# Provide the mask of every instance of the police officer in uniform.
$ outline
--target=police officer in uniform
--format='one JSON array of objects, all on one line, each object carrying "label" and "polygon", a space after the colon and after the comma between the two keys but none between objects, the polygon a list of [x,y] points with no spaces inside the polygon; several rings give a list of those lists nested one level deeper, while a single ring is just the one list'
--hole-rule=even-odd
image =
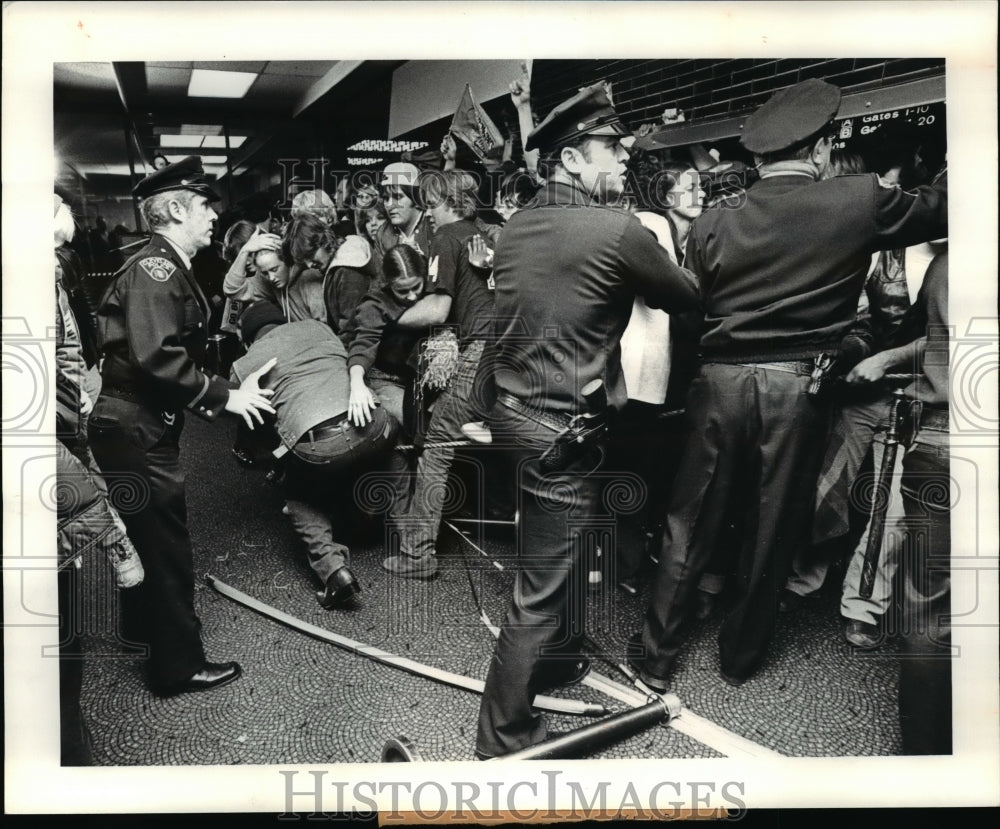
[{"label": "police officer in uniform", "polygon": [[775,624],[777,603],[794,551],[804,536],[825,444],[831,405],[823,387],[856,314],[857,304],[873,251],[911,245],[946,235],[948,194],[944,185],[905,191],[869,174],[820,179],[828,166],[841,94],[837,87],[812,78],[777,93],[745,121],[742,144],[755,155],[761,179],[749,188],[741,208],[709,210],[692,224],[685,261],[699,279],[705,315],[699,372],[687,395],[686,414],[689,436],[673,490],[657,580],[643,628],[630,642],[632,663],[647,686],[662,693],[682,642],[681,628],[690,598],[722,535],[726,517],[738,509],[745,526],[742,547],[735,552],[735,600],[718,636],[722,679],[739,686],[762,665]]},{"label": "police officer in uniform", "polygon": [[479,716],[476,756],[483,759],[506,754],[546,739],[546,724],[531,705],[534,695],[548,687],[580,680],[590,665],[579,657],[585,612],[587,568],[583,548],[588,516],[598,509],[602,484],[595,473],[600,453],[585,451],[550,464],[542,457],[574,415],[593,413],[583,391],[601,384],[609,407],[618,409],[627,401],[618,348],[637,293],[652,307],[674,312],[698,308],[698,294],[692,275],[676,265],[637,219],[613,205],[624,190],[628,146],[634,139],[618,117],[602,85],[594,85],[555,108],[527,138],[526,150],[539,149],[546,161],[548,183],[536,199],[507,222],[497,244],[494,267],[497,326],[494,372],[497,400],[490,423],[494,440],[511,444],[518,457],[520,525],[518,542],[520,559],[513,597],[489,670]]},{"label": "police officer in uniform", "polygon": [[97,315],[102,349],[102,390],[92,416],[91,448],[108,482],[112,500],[120,512],[146,571],[143,585],[121,592],[125,636],[149,645],[149,677],[154,690],[163,695],[210,689],[236,679],[242,671],[236,662],[208,663],[200,637],[201,625],[194,608],[194,576],[191,544],[187,528],[183,472],[179,458],[179,440],[186,411],[212,423],[224,410],[242,417],[251,428],[273,410],[268,401],[271,391],[258,388],[258,380],[274,363],[261,368],[238,387],[203,370],[211,306],[191,274],[191,257],[210,244],[216,214],[209,203],[219,199],[206,182],[199,157],[190,157],[152,173],[134,188],[151,234],[148,244],[121,268],[103,298]]}]

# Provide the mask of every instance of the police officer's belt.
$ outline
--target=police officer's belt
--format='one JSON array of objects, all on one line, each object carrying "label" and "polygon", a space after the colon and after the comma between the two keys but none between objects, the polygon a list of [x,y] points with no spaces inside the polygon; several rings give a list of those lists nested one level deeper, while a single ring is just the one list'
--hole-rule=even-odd
[{"label": "police officer's belt", "polygon": [[919,423],[921,429],[929,429],[941,431],[949,431],[949,412],[947,408],[938,408],[925,405],[922,410]]},{"label": "police officer's belt", "polygon": [[506,393],[502,393],[498,395],[498,401],[508,408],[527,418],[547,427],[556,432],[562,432],[570,423],[572,419],[570,415],[565,415],[545,412],[530,406],[520,399]]},{"label": "police officer's belt", "polygon": [[746,363],[737,363],[737,365],[775,370],[806,376],[810,376],[813,372],[815,368],[815,363],[811,360],[803,360],[799,361],[778,361]]},{"label": "police officer's belt", "polygon": [[311,443],[319,441],[342,432],[345,424],[349,415],[346,412],[334,417],[320,423],[306,431],[299,440],[298,443]]}]

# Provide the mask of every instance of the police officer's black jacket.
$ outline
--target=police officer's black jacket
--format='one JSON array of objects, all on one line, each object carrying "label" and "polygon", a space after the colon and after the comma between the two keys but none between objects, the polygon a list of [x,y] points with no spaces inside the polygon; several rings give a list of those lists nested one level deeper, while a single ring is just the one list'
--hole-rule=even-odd
[{"label": "police officer's black jacket", "polygon": [[714,208],[695,220],[688,238],[685,263],[699,278],[705,315],[701,347],[703,359],[722,362],[756,362],[810,358],[825,352],[834,354],[857,316],[857,305],[873,252],[928,241],[947,235],[947,191],[944,185],[918,188],[911,192],[883,185],[876,175],[848,175],[817,182],[802,173],[785,171],[772,176],[764,169],[762,179],[747,190],[745,202],[734,209]]},{"label": "police officer's black jacket", "polygon": [[115,388],[133,394],[141,402],[153,408],[173,412],[186,407],[203,419],[213,420],[221,413],[227,401],[231,385],[226,379],[208,374],[202,369],[207,347],[210,306],[190,271],[171,243],[163,236],[153,234],[147,245],[124,265],[105,294],[98,312],[98,322],[103,356],[102,379],[113,395]]},{"label": "police officer's black jacket", "polygon": [[579,389],[597,378],[604,381],[609,404],[619,409],[627,397],[620,362],[620,339],[630,317],[636,294],[643,296],[650,307],[676,312],[694,309],[699,305],[697,286],[691,274],[675,264],[650,231],[625,210],[593,204],[582,188],[563,180],[550,181],[534,201],[513,216],[500,233],[495,254],[494,270],[497,331],[495,374],[497,391],[515,396],[533,407],[553,412],[573,413],[587,409]]}]

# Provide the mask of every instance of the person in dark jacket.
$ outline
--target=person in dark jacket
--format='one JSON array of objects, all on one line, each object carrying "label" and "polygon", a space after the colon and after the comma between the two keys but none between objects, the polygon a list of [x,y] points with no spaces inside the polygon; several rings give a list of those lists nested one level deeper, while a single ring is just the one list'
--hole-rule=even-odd
[{"label": "person in dark jacket", "polygon": [[[581,680],[590,665],[581,657],[587,585],[585,548],[603,542],[616,513],[601,499],[600,438],[561,458],[554,454],[555,441],[577,415],[606,416],[605,408],[590,392],[602,384],[610,409],[620,409],[627,399],[618,346],[638,293],[652,306],[672,312],[696,309],[699,301],[694,278],[676,263],[634,216],[613,206],[623,193],[631,134],[619,119],[602,85],[587,88],[557,107],[527,138],[526,150],[539,149],[544,155],[548,182],[537,198],[511,217],[502,231],[494,260],[496,321],[495,378],[497,397],[489,422],[495,444],[506,444],[517,461],[520,511],[519,566],[512,599],[488,672],[479,715],[475,755],[482,759],[504,755],[546,739],[547,724],[532,706],[533,696],[547,687]],[[626,503],[643,497],[633,479],[624,479]]]},{"label": "person in dark jacket", "polygon": [[206,182],[199,158],[192,156],[149,175],[134,188],[152,235],[148,244],[127,262],[105,294],[97,315],[102,345],[102,390],[91,418],[90,440],[93,452],[114,496],[147,575],[143,585],[122,595],[125,628],[130,638],[149,644],[149,677],[156,692],[165,695],[213,688],[236,679],[242,671],[237,663],[207,662],[194,603],[194,577],[191,543],[187,528],[183,470],[179,458],[179,441],[186,411],[213,423],[225,410],[251,424],[263,422],[263,412],[274,412],[268,401],[271,391],[257,388],[258,373],[251,374],[239,388],[203,370],[211,306],[191,274],[191,257],[210,243],[216,215],[209,202],[218,198]]},{"label": "person in dark jacket", "polygon": [[683,640],[682,626],[694,589],[720,538],[725,517],[739,510],[745,521],[742,547],[736,554],[736,597],[718,637],[722,679],[738,686],[763,664],[775,624],[778,601],[794,549],[804,542],[830,418],[830,403],[821,386],[855,320],[858,302],[873,251],[942,237],[947,225],[947,188],[927,187],[908,192],[882,183],[876,175],[846,175],[819,181],[829,163],[840,89],[812,78],[778,93],[747,119],[741,142],[759,161],[760,180],[749,188],[741,210],[710,210],[693,223],[684,263],[698,276],[706,319],[700,343],[702,364],[687,397],[686,416],[690,434],[675,483],[655,588],[641,633],[631,638],[631,661],[645,685],[662,693]]}]

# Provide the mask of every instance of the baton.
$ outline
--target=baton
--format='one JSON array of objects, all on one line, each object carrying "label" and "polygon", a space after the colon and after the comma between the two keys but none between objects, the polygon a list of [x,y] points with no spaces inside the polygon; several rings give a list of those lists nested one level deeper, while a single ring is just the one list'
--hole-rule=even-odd
[{"label": "baton", "polygon": [[893,398],[884,451],[877,482],[873,495],[873,506],[866,549],[863,563],[859,593],[861,597],[867,599],[872,596],[876,572],[878,567],[885,527],[885,520],[892,487],[892,480],[899,441],[899,414],[900,406],[904,399],[904,394],[901,388],[895,388],[892,392]]}]

